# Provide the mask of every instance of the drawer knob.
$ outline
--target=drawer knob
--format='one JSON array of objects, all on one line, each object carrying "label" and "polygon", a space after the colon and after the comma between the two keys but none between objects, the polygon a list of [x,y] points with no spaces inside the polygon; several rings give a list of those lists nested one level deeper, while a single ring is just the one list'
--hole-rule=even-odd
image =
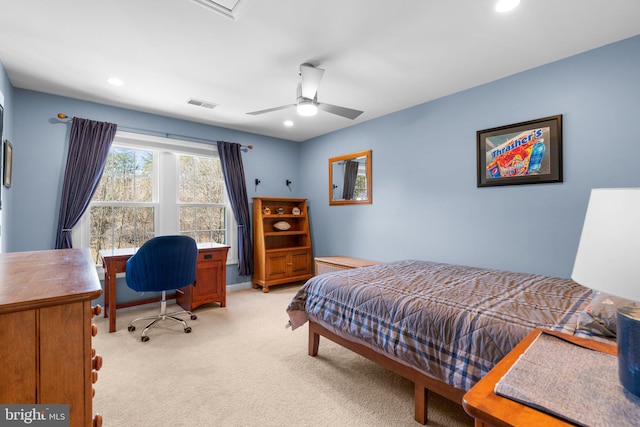
[{"label": "drawer knob", "polygon": [[102,427],[103,423],[103,420],[101,415],[100,414],[96,414],[93,419],[93,427]]},{"label": "drawer knob", "polygon": [[96,355],[92,360],[92,369],[98,371],[101,369],[103,363],[103,359],[100,355]]},{"label": "drawer knob", "polygon": [[91,380],[94,385],[98,380],[98,372],[94,370],[91,373]]},{"label": "drawer knob", "polygon": [[99,305],[95,305],[97,306],[92,307],[92,312],[93,316],[97,316],[97,315],[101,314],[102,310],[102,307]]},{"label": "drawer knob", "polygon": [[98,329],[97,325],[93,324],[91,326],[91,333],[92,337],[95,337],[98,333]]}]

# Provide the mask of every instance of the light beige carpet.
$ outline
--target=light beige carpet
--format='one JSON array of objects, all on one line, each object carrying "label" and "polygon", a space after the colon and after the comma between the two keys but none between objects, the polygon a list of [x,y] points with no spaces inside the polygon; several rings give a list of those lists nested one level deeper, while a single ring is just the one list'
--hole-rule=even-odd
[{"label": "light beige carpet", "polygon": [[[190,334],[184,333],[179,325],[166,322],[150,331],[150,342],[142,343],[139,338],[140,328],[134,332],[127,332],[128,322],[133,318],[154,312],[156,307],[117,312],[117,332],[108,334],[108,322],[101,316],[93,318],[100,331],[92,345],[105,360],[95,387],[94,412],[103,415],[104,427],[302,426],[415,426],[412,383],[325,339],[321,339],[319,355],[315,358],[307,355],[307,326],[295,331],[285,328],[288,318],[285,310],[298,286],[273,287],[268,294],[252,289],[230,292],[227,297],[227,308],[221,308],[215,304],[196,308],[197,320],[189,322],[193,330]],[[472,426],[473,422],[457,404],[430,393],[430,426]]]}]

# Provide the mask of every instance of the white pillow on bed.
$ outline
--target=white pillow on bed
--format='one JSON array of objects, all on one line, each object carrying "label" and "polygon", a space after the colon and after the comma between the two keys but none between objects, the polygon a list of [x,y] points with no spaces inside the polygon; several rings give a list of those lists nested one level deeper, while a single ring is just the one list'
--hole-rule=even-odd
[{"label": "white pillow on bed", "polygon": [[616,316],[616,312],[618,308],[627,307],[640,307],[640,303],[596,291],[590,303],[583,311],[578,313],[577,328],[579,330],[586,331],[596,335],[607,337],[617,337]]}]

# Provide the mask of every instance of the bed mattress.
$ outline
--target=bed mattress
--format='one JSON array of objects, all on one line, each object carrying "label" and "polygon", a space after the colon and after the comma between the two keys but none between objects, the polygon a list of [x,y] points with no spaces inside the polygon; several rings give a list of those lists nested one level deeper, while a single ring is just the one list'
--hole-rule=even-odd
[{"label": "bed mattress", "polygon": [[537,327],[573,334],[576,328],[576,313],[588,304],[593,291],[567,279],[415,260],[405,260],[362,268],[327,273],[312,278],[297,292],[287,309],[292,327],[296,329],[310,319],[331,328],[343,337],[352,337],[377,351],[419,370],[456,388],[467,391],[532,330]]}]

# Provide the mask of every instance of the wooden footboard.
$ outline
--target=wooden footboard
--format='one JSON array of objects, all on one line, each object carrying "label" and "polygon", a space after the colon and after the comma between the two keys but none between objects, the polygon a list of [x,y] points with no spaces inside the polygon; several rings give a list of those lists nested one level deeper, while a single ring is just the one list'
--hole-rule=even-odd
[{"label": "wooden footboard", "polygon": [[413,368],[409,367],[378,352],[364,345],[350,341],[332,332],[315,322],[309,321],[309,333],[308,352],[310,356],[316,356],[318,353],[320,335],[354,352],[363,356],[385,368],[390,370],[414,382],[415,416],[415,420],[422,424],[426,424],[428,420],[428,395],[427,390],[434,392],[456,403],[461,405],[463,400],[464,391],[455,388],[441,381],[435,379]]}]

